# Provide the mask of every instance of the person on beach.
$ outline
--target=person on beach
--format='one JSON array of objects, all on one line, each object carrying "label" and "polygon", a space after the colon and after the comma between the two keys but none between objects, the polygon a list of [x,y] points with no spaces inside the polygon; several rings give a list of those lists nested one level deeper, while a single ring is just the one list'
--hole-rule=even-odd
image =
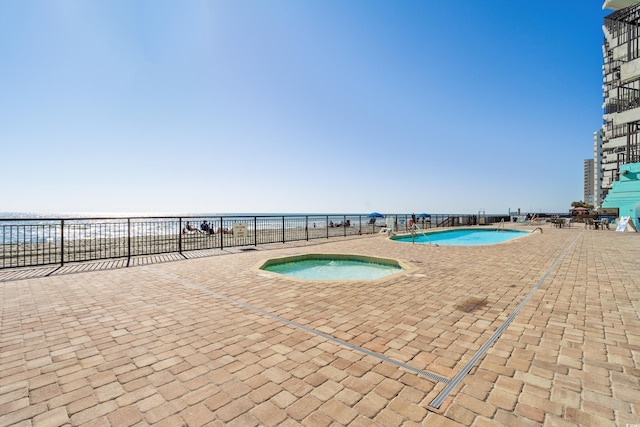
[{"label": "person on beach", "polygon": [[193,226],[190,225],[190,222],[187,222],[184,230],[184,234],[197,232],[202,233],[203,233],[203,231],[193,227]]},{"label": "person on beach", "polygon": [[209,230],[209,226],[206,220],[204,220],[201,225],[200,228],[204,233],[207,233]]}]

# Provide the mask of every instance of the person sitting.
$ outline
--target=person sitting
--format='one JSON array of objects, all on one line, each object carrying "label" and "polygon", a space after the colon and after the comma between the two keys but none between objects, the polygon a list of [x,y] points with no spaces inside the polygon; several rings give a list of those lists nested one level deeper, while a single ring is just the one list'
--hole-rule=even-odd
[{"label": "person sitting", "polygon": [[201,225],[200,228],[204,233],[207,233],[209,230],[209,226],[206,220],[204,220]]}]

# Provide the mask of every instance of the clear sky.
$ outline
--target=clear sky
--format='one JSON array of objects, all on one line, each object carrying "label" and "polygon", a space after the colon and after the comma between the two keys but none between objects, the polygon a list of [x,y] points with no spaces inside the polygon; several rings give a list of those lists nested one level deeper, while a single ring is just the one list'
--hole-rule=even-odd
[{"label": "clear sky", "polygon": [[367,213],[373,211],[389,213],[502,213],[519,208],[524,212],[567,212],[572,201],[583,200],[583,160],[593,157],[593,134],[602,124],[602,25],[605,14],[600,0],[523,1],[341,0],[90,0],[2,0],[0,10],[0,211],[48,213],[85,212],[192,213]]}]

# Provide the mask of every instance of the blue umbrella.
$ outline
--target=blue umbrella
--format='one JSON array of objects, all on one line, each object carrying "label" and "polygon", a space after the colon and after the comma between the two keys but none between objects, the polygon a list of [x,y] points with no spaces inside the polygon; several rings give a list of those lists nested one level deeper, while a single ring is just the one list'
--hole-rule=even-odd
[{"label": "blue umbrella", "polygon": [[371,218],[385,218],[383,217],[385,216],[380,213],[376,212],[372,212],[366,217]]},{"label": "blue umbrella", "polygon": [[418,217],[423,218],[430,218],[431,216],[430,214],[424,213],[420,213],[418,216]]}]

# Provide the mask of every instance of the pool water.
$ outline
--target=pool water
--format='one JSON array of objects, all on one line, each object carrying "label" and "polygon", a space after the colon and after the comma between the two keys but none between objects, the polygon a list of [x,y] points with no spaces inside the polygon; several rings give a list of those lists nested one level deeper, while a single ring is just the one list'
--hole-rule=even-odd
[{"label": "pool water", "polygon": [[412,242],[423,244],[451,245],[456,246],[470,246],[487,245],[501,243],[521,237],[531,233],[527,231],[513,230],[477,229],[462,229],[458,230],[450,230],[434,232],[418,233],[415,234],[415,238],[413,241],[411,235],[406,236],[393,236],[392,240],[403,242]]},{"label": "pool water", "polygon": [[293,277],[311,280],[369,280],[381,278],[389,275],[397,273],[403,270],[399,265],[371,262],[366,260],[356,259],[309,258],[311,259],[302,259],[289,262],[275,263],[263,266],[263,270],[286,275]]}]

